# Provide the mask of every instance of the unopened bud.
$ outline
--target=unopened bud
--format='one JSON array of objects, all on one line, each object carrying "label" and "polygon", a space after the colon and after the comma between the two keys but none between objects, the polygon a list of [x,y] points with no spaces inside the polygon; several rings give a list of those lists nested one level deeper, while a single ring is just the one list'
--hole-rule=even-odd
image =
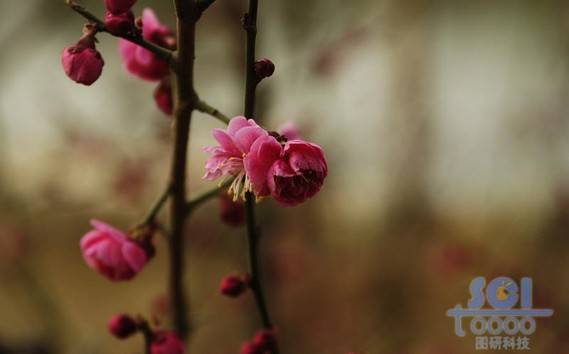
[{"label": "unopened bud", "polygon": [[254,67],[255,72],[258,80],[261,80],[268,77],[272,76],[275,70],[275,65],[269,59],[265,58],[259,60],[255,62]]},{"label": "unopened bud", "polygon": [[112,317],[108,323],[108,328],[111,334],[120,339],[124,339],[132,335],[137,331],[137,325],[135,320],[130,316],[126,314],[117,314]]},{"label": "unopened bud", "polygon": [[105,26],[108,32],[114,35],[119,36],[123,36],[134,33],[136,29],[134,22],[134,15],[132,11],[128,11],[124,13],[120,14],[114,14],[109,11],[107,11],[104,18]]}]

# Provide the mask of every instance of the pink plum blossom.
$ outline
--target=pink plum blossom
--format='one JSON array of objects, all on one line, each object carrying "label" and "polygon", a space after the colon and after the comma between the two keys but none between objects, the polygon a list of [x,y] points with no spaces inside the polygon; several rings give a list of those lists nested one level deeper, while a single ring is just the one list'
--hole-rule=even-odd
[{"label": "pink plum blossom", "polygon": [[285,142],[283,147],[274,137],[270,136],[265,138],[259,138],[253,145],[245,160],[245,169],[255,192],[259,196],[272,195],[277,201],[286,206],[293,206],[301,203],[315,195],[320,189],[327,174],[327,163],[322,150],[318,145],[301,140],[294,140]]},{"label": "pink plum blossom", "polygon": [[313,197],[321,188],[324,180],[327,175],[327,163],[323,151],[319,145],[300,140],[293,140],[286,143],[281,158],[271,166],[267,176],[268,184],[271,194],[277,201],[286,206],[293,206],[303,202],[307,199]]},{"label": "pink plum blossom", "polygon": [[80,245],[84,259],[89,266],[107,278],[113,281],[120,281],[129,280],[139,273],[148,261],[150,256],[147,251],[142,245],[131,239],[123,232],[107,224],[97,220],[91,220],[91,224],[94,229],[90,231],[81,238]]},{"label": "pink plum blossom", "polygon": [[[167,62],[159,58],[153,53],[125,39],[120,39],[119,44],[119,48],[126,70],[142,79],[149,81],[159,81],[170,72]],[[150,9],[144,9],[142,16],[142,32],[143,38],[158,45],[170,48],[175,46],[175,42],[174,35],[171,29],[160,23],[154,11]]]},{"label": "pink plum blossom", "polygon": [[243,158],[247,155],[253,144],[259,137],[265,137],[269,134],[251,119],[240,116],[231,119],[227,129],[213,129],[213,136],[219,144],[219,146],[204,147],[204,151],[211,154],[206,163],[206,173],[203,178],[209,180],[214,180],[223,176],[237,176],[232,190],[239,194],[249,189],[244,173]]}]

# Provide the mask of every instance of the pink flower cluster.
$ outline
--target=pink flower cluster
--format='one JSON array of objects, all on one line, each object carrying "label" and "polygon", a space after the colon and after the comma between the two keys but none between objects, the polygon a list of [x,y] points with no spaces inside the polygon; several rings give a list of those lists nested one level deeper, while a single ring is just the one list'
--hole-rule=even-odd
[{"label": "pink flower cluster", "polygon": [[300,139],[288,140],[286,136],[273,132],[269,132],[260,127],[254,120],[240,116],[232,118],[226,130],[214,129],[213,136],[220,145],[205,147],[204,151],[211,154],[205,165],[206,173],[203,179],[214,180],[220,177],[235,178],[229,190],[234,194],[234,199],[244,198],[246,192],[252,192],[259,198],[270,195],[285,206],[293,206],[301,203],[314,196],[321,188],[327,173],[327,164],[323,151],[320,146]]},{"label": "pink flower cluster", "polygon": [[[171,115],[173,111],[172,92],[169,75],[169,67],[167,62],[146,49],[125,39],[120,39],[119,44],[119,50],[125,67],[127,71],[143,80],[155,82],[160,82],[154,93],[155,101],[159,109],[167,115]],[[143,10],[141,21],[142,31],[142,36],[145,40],[169,49],[176,49],[176,40],[174,32],[166,26],[161,24],[153,10],[147,8]]]},{"label": "pink flower cluster", "polygon": [[[104,18],[105,28],[108,32],[121,38],[119,42],[119,51],[126,70],[135,76],[147,81],[160,82],[154,92],[154,99],[158,108],[167,115],[172,115],[173,109],[172,89],[169,76],[170,72],[168,63],[155,54],[125,38],[141,38],[162,47],[172,50],[176,49],[176,40],[174,32],[166,26],[160,23],[154,11],[148,8],[143,10],[142,17],[137,21],[131,8],[137,0],[105,0],[106,13]],[[67,76],[75,82],[86,85],[92,85],[101,75],[104,64],[104,60],[95,47],[97,28],[92,25],[86,25],[83,35],[77,44],[65,48],[61,57],[62,65]]]}]

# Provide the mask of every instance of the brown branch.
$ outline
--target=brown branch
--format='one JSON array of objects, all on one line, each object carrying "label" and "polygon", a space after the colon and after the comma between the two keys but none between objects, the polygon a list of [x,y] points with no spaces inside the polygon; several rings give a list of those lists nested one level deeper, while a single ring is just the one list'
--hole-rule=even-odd
[{"label": "brown branch", "polygon": [[171,231],[169,246],[170,256],[170,266],[169,293],[174,312],[174,326],[176,331],[182,339],[186,340],[190,328],[187,311],[187,306],[183,284],[184,266],[184,228],[186,217],[186,190],[187,176],[186,172],[188,155],[189,134],[191,115],[196,106],[197,98],[194,89],[194,63],[195,41],[195,27],[199,12],[194,0],[175,0],[177,20],[178,55],[178,63],[175,69],[176,80],[175,95],[174,144],[171,172],[171,179],[172,191],[170,219]]},{"label": "brown branch", "polygon": [[[122,38],[138,45],[152,52],[162,59],[168,62],[173,67],[175,63],[173,53],[167,49],[145,40],[138,34],[130,34],[118,36],[111,34],[116,37]],[[104,22],[81,5],[72,0],[66,0],[66,4],[74,11],[82,16],[95,26],[98,32],[106,32],[110,34],[107,30]]]}]

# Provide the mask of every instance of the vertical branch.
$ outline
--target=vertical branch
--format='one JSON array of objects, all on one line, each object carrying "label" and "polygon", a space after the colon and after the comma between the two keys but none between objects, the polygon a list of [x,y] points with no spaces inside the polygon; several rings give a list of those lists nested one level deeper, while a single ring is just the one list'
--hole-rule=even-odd
[{"label": "vertical branch", "polygon": [[[258,311],[262,321],[264,328],[271,329],[273,326],[266,304],[265,298],[263,293],[259,263],[258,245],[260,235],[255,216],[255,196],[250,192],[246,192],[246,214],[248,241],[249,263],[251,276],[250,283],[250,287],[253,293]],[[257,20],[258,0],[249,0],[249,8],[243,19],[243,26],[247,36],[246,53],[246,86],[245,91],[244,114],[247,118],[253,118],[255,111],[255,104],[256,88],[258,81],[254,68],[255,60],[257,25]],[[279,353],[278,347],[276,343],[271,353],[276,354]]]},{"label": "vertical branch", "polygon": [[186,215],[185,211],[186,205],[186,173],[187,153],[191,115],[196,103],[196,95],[194,91],[193,79],[195,43],[195,27],[197,16],[197,8],[194,0],[175,0],[177,20],[177,35],[178,41],[177,64],[174,71],[176,84],[175,89],[174,145],[171,172],[171,179],[172,193],[170,219],[171,233],[169,245],[170,257],[170,267],[169,292],[173,310],[175,331],[184,339],[188,336],[189,324],[187,314],[187,307],[183,285],[184,263],[183,255],[184,251],[184,227]]}]

